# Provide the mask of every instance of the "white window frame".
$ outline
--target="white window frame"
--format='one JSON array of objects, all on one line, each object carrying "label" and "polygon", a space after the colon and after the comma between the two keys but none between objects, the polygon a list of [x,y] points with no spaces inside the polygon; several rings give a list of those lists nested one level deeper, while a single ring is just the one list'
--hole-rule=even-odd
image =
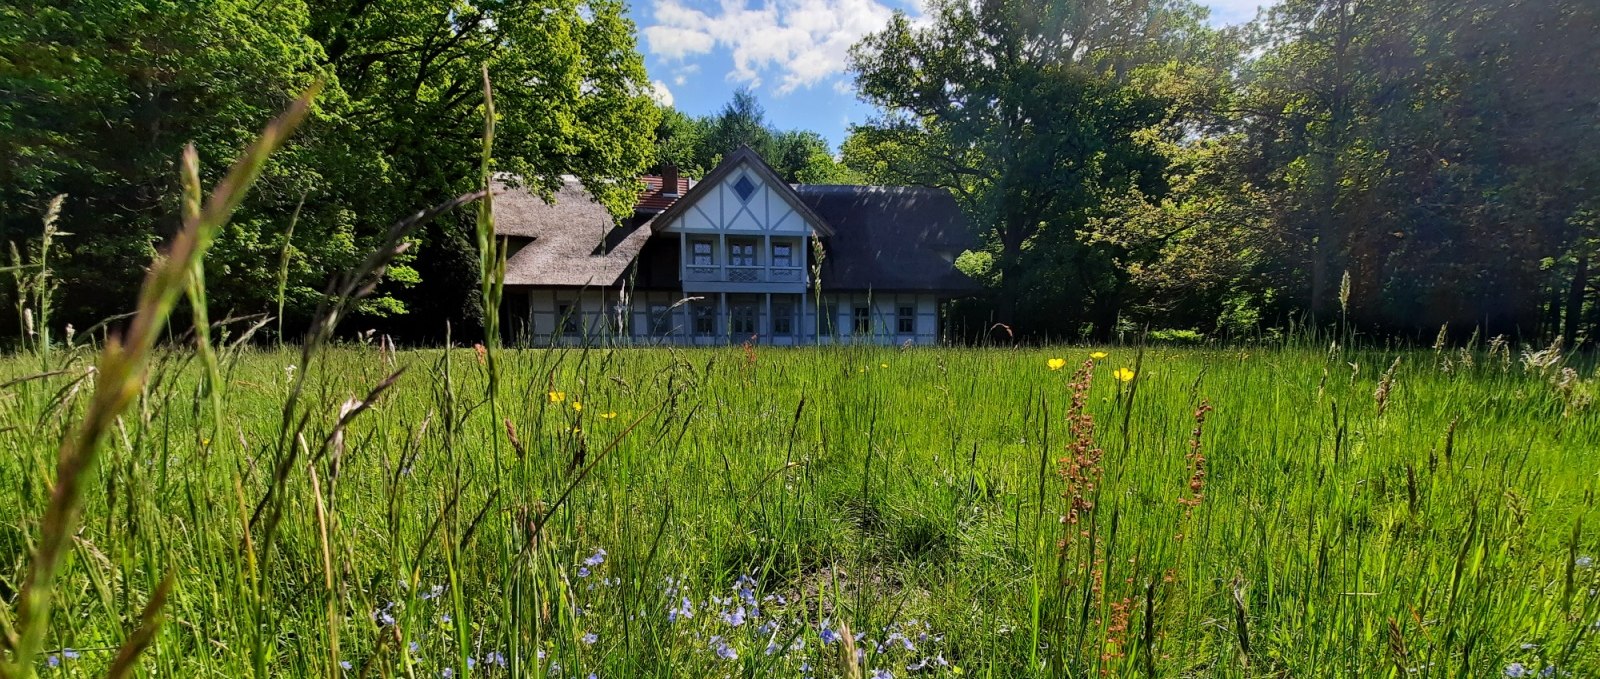
[{"label": "white window frame", "polygon": [[756,243],[755,239],[746,238],[728,239],[727,245],[729,250],[729,266],[755,267],[759,265]]},{"label": "white window frame", "polygon": [[[897,333],[901,335],[914,335],[916,331],[916,322],[917,314],[915,305],[902,304],[897,306],[896,321]],[[909,323],[909,329],[906,327]]]},{"label": "white window frame", "polygon": [[691,239],[689,247],[690,251],[691,265],[696,266],[716,266],[714,240],[703,238]]}]

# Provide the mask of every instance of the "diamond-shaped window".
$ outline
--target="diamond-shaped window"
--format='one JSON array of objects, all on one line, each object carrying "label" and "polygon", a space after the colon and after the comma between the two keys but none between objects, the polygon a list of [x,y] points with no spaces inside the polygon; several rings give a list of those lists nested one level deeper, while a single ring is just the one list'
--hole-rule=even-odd
[{"label": "diamond-shaped window", "polygon": [[756,184],[746,175],[741,175],[733,185],[734,190],[741,200],[747,202],[751,197],[757,188]]}]

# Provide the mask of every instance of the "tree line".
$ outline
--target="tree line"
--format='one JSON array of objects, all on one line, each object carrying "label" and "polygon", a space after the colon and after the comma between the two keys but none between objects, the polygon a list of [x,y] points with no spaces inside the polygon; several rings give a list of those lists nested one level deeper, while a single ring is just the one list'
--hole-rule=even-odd
[{"label": "tree line", "polygon": [[[260,123],[316,80],[326,86],[305,128],[275,160],[207,262],[213,316],[281,311],[291,329],[312,314],[331,275],[354,264],[394,219],[475,183],[483,65],[498,88],[497,169],[546,194],[574,174],[620,216],[628,213],[635,185],[624,180],[671,163],[696,177],[738,146],[754,147],[790,182],[929,185],[949,190],[969,214],[984,244],[957,262],[994,292],[964,306],[973,328],[1002,322],[1015,333],[1063,339],[1156,327],[1247,337],[1294,323],[1350,324],[1372,333],[1434,336],[1440,327],[1577,343],[1600,335],[1600,292],[1591,273],[1600,245],[1600,6],[1586,0],[1285,0],[1245,26],[1212,28],[1203,7],[1188,0],[929,0],[922,18],[900,15],[851,50],[856,93],[878,110],[835,150],[815,131],[774,129],[752,92],[740,90],[719,113],[698,118],[654,103],[626,8],[617,0],[504,0],[445,4],[354,0],[83,0],[67,10],[47,1],[23,0],[0,7],[0,235],[14,246],[13,264],[38,261],[43,216],[54,195],[64,194],[51,257],[58,320],[83,328],[122,311],[150,255],[177,227],[177,153],[193,140],[214,177]],[[365,325],[417,340],[471,336],[480,322],[470,214],[433,224],[360,311]]]},{"label": "tree line", "polygon": [[[366,0],[82,0],[65,5],[47,0],[20,0],[0,6],[0,239],[15,244],[17,261],[35,262],[44,213],[53,196],[64,194],[50,261],[57,307],[51,317],[82,330],[128,309],[145,264],[179,224],[178,160],[183,144],[194,141],[209,185],[263,124],[315,81],[325,84],[308,121],[272,162],[206,260],[211,317],[276,312],[281,286],[287,335],[310,319],[332,275],[357,265],[395,220],[477,185],[482,127],[482,68],[488,67],[497,92],[496,168],[542,192],[553,191],[567,174],[578,176],[615,211],[630,209],[634,188],[614,178],[635,176],[652,160],[652,132],[660,116],[621,0],[505,0],[443,3]],[[442,338],[448,322],[459,339],[478,331],[477,260],[470,212],[431,224],[358,312],[361,324],[413,340]]]},{"label": "tree line", "polygon": [[923,22],[902,15],[854,48],[852,62],[860,95],[881,110],[876,121],[853,129],[841,152],[846,166],[877,182],[931,184],[954,192],[985,233],[987,246],[961,263],[999,292],[987,314],[1030,333],[1069,336],[1151,326],[1238,335],[1299,322],[1347,322],[1376,333],[1434,336],[1440,328],[1592,342],[1600,320],[1591,262],[1600,251],[1600,47],[1600,5],[1588,0],[1285,0],[1246,26],[1213,30],[1196,4],[1180,1],[932,0]]}]

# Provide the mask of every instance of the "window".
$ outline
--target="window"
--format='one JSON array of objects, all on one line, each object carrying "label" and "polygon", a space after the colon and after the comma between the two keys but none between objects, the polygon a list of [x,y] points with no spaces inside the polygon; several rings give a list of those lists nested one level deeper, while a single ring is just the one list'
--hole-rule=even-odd
[{"label": "window", "polygon": [[870,311],[868,306],[864,305],[857,305],[853,308],[852,323],[853,332],[857,334],[867,334],[871,332]]},{"label": "window", "polygon": [[672,329],[672,323],[671,310],[668,305],[660,304],[654,304],[650,306],[651,329],[651,335],[664,336],[671,334]]},{"label": "window", "polygon": [[747,175],[741,175],[738,180],[734,183],[732,188],[743,202],[748,202],[758,187]]},{"label": "window", "polygon": [[779,336],[793,335],[793,306],[786,302],[774,302],[772,306],[773,314],[772,321],[772,334]]},{"label": "window", "polygon": [[571,303],[560,303],[557,307],[557,317],[561,333],[566,334],[576,334],[578,331],[578,315]]},{"label": "window", "polygon": [[710,266],[715,264],[712,241],[705,239],[698,239],[691,242],[691,260],[692,264],[700,266]]},{"label": "window", "polygon": [[755,241],[747,239],[729,240],[730,258],[730,264],[734,266],[756,266],[756,248]]},{"label": "window", "polygon": [[897,333],[904,335],[915,334],[916,316],[915,307],[911,305],[898,305],[896,317],[897,325]]},{"label": "window", "polygon": [[773,243],[772,248],[772,267],[794,267],[792,253],[792,245],[785,243]]},{"label": "window", "polygon": [[738,339],[744,339],[757,334],[757,312],[754,304],[742,303],[731,306],[730,310],[731,316],[730,332]]},{"label": "window", "polygon": [[696,335],[709,336],[716,334],[716,312],[715,307],[709,304],[700,303],[693,306],[693,328]]}]

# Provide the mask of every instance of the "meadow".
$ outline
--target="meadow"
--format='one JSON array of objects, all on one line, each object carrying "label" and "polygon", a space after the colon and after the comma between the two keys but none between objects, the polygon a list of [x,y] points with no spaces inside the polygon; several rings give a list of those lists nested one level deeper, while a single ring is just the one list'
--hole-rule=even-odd
[{"label": "meadow", "polygon": [[[182,158],[183,224],[150,267],[133,311],[110,331],[57,328],[51,321],[53,205],[40,240],[12,259],[22,337],[0,368],[0,679],[47,677],[871,677],[1591,677],[1600,675],[1600,574],[1595,523],[1600,378],[1593,357],[1490,340],[1409,350],[1308,333],[1236,347],[842,348],[464,348],[396,352],[387,338],[340,327],[427,220],[475,201],[486,336],[494,338],[504,261],[486,191],[467,194],[396,223],[365,262],[335,280],[302,343],[276,347],[256,336],[271,318],[209,320],[203,257],[275,148],[307,113],[315,88],[266,129],[202,203],[196,152]],[[494,113],[487,105],[482,185],[489,185]],[[167,323],[184,298],[188,323]]]},{"label": "meadow", "polygon": [[[164,616],[135,670],[147,676],[1022,677],[1596,676],[1599,672],[1595,500],[1600,442],[1593,365],[1552,352],[1516,354],[1500,342],[1468,349],[1357,351],[1298,343],[1219,349],[1067,347],[1037,349],[597,348],[396,352],[369,338],[305,353],[224,345],[214,394],[193,351],[156,352],[148,386],[111,428],[55,588],[55,614],[32,666],[43,676],[103,676],[166,577]],[[93,381],[91,348],[14,355],[0,362],[0,507],[0,593],[13,602],[48,503],[59,444],[82,414]]]}]

